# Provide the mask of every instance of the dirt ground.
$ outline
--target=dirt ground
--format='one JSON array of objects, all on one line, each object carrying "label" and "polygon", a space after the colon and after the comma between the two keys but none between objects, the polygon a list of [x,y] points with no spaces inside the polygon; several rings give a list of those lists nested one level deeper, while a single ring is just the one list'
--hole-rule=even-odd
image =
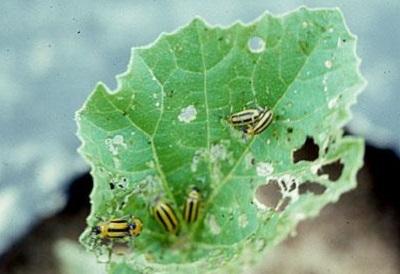
[{"label": "dirt ground", "polygon": [[[354,190],[343,195],[336,204],[332,204],[323,209],[319,217],[305,221],[298,226],[296,235],[289,238],[267,255],[263,261],[253,269],[252,274],[273,274],[278,273],[315,274],[334,273],[393,274],[400,273],[400,202],[397,185],[400,160],[390,151],[367,147],[364,167],[358,177],[359,186]],[[91,188],[91,177],[87,174],[75,180],[68,191],[70,199],[66,208],[58,214],[38,224],[4,256],[0,259],[0,273],[7,273],[11,274],[24,273],[56,274],[60,272],[53,250],[54,243],[58,240],[66,238],[76,240],[85,226],[85,219],[89,211],[88,195]]]}]

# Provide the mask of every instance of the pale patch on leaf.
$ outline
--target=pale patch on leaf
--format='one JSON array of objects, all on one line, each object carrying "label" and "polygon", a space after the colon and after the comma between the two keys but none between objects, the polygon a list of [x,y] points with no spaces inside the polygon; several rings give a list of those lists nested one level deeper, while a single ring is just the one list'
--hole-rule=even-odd
[{"label": "pale patch on leaf", "polygon": [[333,64],[331,60],[326,60],[324,63],[325,67],[329,69],[331,69],[333,65]]},{"label": "pale patch on leaf", "polygon": [[257,175],[262,177],[266,177],[272,174],[273,172],[273,168],[272,164],[265,162],[261,162],[257,164],[256,169]]},{"label": "pale patch on leaf", "polygon": [[196,118],[197,112],[196,108],[192,105],[191,105],[187,107],[182,109],[180,114],[179,114],[178,118],[180,122],[189,123],[195,120]]},{"label": "pale patch on leaf", "polygon": [[216,219],[214,215],[210,215],[207,220],[208,220],[208,225],[210,230],[212,234],[217,235],[221,233],[221,228],[219,224],[218,224]]}]

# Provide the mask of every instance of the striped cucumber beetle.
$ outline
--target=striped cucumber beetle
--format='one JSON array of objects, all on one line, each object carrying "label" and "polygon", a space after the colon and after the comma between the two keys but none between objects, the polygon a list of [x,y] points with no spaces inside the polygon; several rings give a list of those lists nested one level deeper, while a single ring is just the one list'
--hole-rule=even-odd
[{"label": "striped cucumber beetle", "polygon": [[184,218],[187,223],[193,223],[197,220],[199,213],[201,201],[201,195],[199,191],[196,187],[193,187],[189,194],[188,195],[186,202],[184,206]]},{"label": "striped cucumber beetle", "polygon": [[135,237],[139,236],[142,230],[143,224],[138,218],[132,217],[133,218],[126,219],[122,218],[109,220],[111,221],[101,223],[94,227],[92,231],[96,235],[101,239],[110,239],[108,240],[117,239],[122,239],[128,237]]},{"label": "striped cucumber beetle", "polygon": [[253,136],[262,132],[270,125],[272,121],[273,115],[272,111],[266,108],[262,114],[260,116],[257,122],[253,124],[251,124],[244,128],[244,132],[249,135]]},{"label": "striped cucumber beetle", "polygon": [[110,262],[114,247],[115,243],[125,243],[129,240],[135,237],[139,236],[142,230],[143,226],[142,222],[138,218],[134,217],[123,217],[121,218],[112,219],[108,221],[100,222],[92,228],[91,232],[93,236],[90,241],[91,248],[95,250],[96,258],[99,263],[106,263]]},{"label": "striped cucumber beetle", "polygon": [[163,226],[166,231],[171,233],[176,234],[176,233],[178,229],[178,220],[174,211],[170,205],[160,199],[158,199],[155,204],[152,208],[152,213],[158,222]]},{"label": "striped cucumber beetle", "polygon": [[264,111],[264,109],[260,107],[259,107],[255,109],[247,109],[233,114],[229,116],[228,121],[234,126],[240,126],[249,125],[254,123],[257,122]]}]

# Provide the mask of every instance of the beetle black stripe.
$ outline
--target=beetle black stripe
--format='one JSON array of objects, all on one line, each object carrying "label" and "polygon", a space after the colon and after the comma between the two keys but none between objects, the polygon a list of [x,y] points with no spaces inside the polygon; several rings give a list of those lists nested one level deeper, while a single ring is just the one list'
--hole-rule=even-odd
[{"label": "beetle black stripe", "polygon": [[159,218],[157,218],[162,225],[164,226],[165,230],[167,230],[168,232],[168,229],[169,231],[168,226],[164,221],[159,211],[157,209],[156,212],[156,216]]},{"label": "beetle black stripe", "polygon": [[106,238],[114,239],[117,238],[117,239],[124,238],[127,236],[125,235],[110,235]]},{"label": "beetle black stripe", "polygon": [[255,133],[259,133],[263,131],[270,123],[272,119],[272,113],[270,112],[265,112],[261,119],[260,119],[258,123],[255,127],[254,129]]},{"label": "beetle black stripe", "polygon": [[125,227],[127,228],[122,228],[118,229],[114,228],[110,228],[109,227],[108,232],[127,232],[129,231],[129,227]]},{"label": "beetle black stripe", "polygon": [[[165,209],[162,205],[161,208],[167,217],[171,224],[174,230],[176,229],[176,224],[175,220],[177,219],[173,218],[176,216],[170,216],[170,213],[173,214],[172,208],[170,208],[169,206],[163,205],[167,207],[167,209]],[[170,212],[167,211],[169,210]]]},{"label": "beetle black stripe", "polygon": [[193,217],[193,203],[192,199],[189,203],[189,209],[188,220],[187,220],[190,224],[193,220],[194,222]]},{"label": "beetle black stripe", "polygon": [[255,119],[254,119],[250,117],[251,118],[241,120],[240,122],[245,123],[253,121],[255,121]]}]

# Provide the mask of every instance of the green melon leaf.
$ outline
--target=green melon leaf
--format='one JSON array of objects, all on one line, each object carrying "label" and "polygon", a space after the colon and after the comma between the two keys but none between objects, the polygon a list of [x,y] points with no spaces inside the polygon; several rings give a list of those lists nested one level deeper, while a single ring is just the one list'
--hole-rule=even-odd
[{"label": "green melon leaf", "polygon": [[[91,195],[92,211],[88,219],[88,228],[81,237],[81,242],[97,253],[102,247],[91,245],[94,237],[89,230],[101,220],[133,215],[141,219],[144,224],[142,235],[126,243],[132,251],[123,256],[113,255],[109,269],[113,273],[190,273],[200,273],[222,268],[230,273],[257,260],[259,256],[285,238],[301,220],[317,215],[326,204],[337,201],[341,194],[356,186],[356,173],[362,165],[364,146],[362,139],[344,136],[342,128],[350,119],[349,109],[366,83],[359,71],[360,59],[355,55],[356,38],[349,32],[339,9],[314,10],[302,8],[282,16],[265,14],[251,24],[236,23],[228,28],[209,26],[200,17],[172,34],[163,34],[150,46],[133,49],[127,72],[117,78],[119,87],[113,92],[100,82],[75,117],[79,127],[78,135],[82,141],[80,152],[91,166],[95,185]],[[261,134],[251,138],[233,127],[225,120],[231,113],[255,106],[268,107],[274,112],[273,123]],[[149,209],[157,198],[165,200],[174,208],[180,223],[179,234],[175,236],[167,233],[151,214]],[[198,222],[189,226],[183,221],[182,212],[187,194],[194,185],[202,191],[202,207]],[[307,140],[319,147],[314,158],[302,158],[300,149]],[[257,195],[269,187],[279,190],[268,197]],[[335,166],[341,166],[336,174],[328,174],[327,170]],[[277,196],[277,203],[269,205]]]}]

